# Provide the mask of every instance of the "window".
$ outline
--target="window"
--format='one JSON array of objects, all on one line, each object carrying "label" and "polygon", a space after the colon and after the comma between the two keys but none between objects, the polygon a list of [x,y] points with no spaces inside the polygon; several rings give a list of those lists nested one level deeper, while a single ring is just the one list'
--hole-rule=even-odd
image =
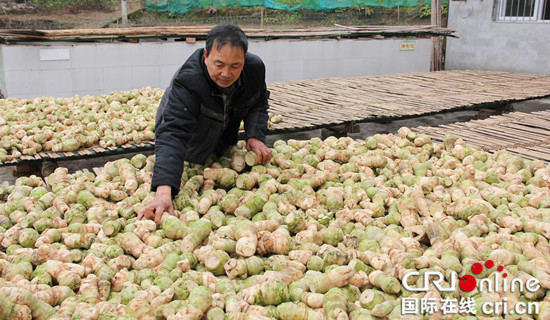
[{"label": "window", "polygon": [[496,0],[497,5],[496,18],[497,21],[506,21],[529,22],[550,22],[550,0]]}]

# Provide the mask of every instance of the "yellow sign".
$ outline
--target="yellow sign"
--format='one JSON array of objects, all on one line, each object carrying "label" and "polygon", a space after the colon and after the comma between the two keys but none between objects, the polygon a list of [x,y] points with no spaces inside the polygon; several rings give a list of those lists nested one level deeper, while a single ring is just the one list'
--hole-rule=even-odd
[{"label": "yellow sign", "polygon": [[413,41],[403,41],[405,42],[401,42],[400,46],[400,50],[403,51],[411,51],[415,50],[415,44],[417,44]]}]

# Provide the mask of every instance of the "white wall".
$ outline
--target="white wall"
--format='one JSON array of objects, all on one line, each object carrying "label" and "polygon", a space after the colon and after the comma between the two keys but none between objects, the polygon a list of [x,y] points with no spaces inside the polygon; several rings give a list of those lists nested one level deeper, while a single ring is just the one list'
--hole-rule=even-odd
[{"label": "white wall", "polygon": [[[155,40],[136,43],[56,43],[0,45],[0,88],[6,97],[32,98],[44,96],[67,97],[75,95],[94,95],[145,87],[165,88],[178,68],[193,51],[204,46],[204,42],[199,41],[194,44],[178,41],[161,41]],[[357,40],[250,40],[249,51],[259,55],[266,64],[268,83],[326,77],[341,77],[429,71],[431,43],[430,39],[409,39]],[[415,50],[401,50],[402,42],[414,42]]]},{"label": "white wall", "polygon": [[549,54],[550,50],[550,22],[513,22],[493,21],[492,13],[495,0],[467,0],[465,1],[449,1],[449,13],[448,28],[455,30],[454,34],[460,38],[448,38],[447,44],[445,68],[449,70],[466,70],[471,69],[516,72],[542,74],[550,74]]}]

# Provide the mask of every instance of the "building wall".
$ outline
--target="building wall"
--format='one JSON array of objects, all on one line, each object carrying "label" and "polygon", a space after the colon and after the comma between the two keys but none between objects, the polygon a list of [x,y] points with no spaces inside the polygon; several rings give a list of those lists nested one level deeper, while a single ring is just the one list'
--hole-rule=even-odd
[{"label": "building wall", "polygon": [[[75,95],[94,95],[145,87],[166,88],[175,72],[193,51],[204,46],[202,40],[192,44],[181,41],[142,40],[138,43],[55,43],[4,45],[0,46],[0,88],[6,97],[32,98],[44,96],[67,97]],[[249,51],[259,55],[266,64],[268,83],[324,77],[343,77],[411,72],[429,71],[431,43],[430,39],[409,39],[351,40],[251,40],[249,44]],[[414,43],[414,50],[403,50],[402,43]]]},{"label": "building wall", "polygon": [[446,70],[474,70],[472,69],[542,74],[550,74],[549,54],[550,50],[550,22],[498,22],[493,20],[493,14],[494,0],[467,0],[465,1],[449,1],[449,14],[448,27],[453,30],[458,38],[448,38],[447,42],[445,66]]}]

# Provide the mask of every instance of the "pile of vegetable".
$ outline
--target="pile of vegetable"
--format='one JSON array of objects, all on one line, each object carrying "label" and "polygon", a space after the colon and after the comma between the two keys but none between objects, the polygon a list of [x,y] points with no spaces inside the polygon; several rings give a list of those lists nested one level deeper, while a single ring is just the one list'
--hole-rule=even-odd
[{"label": "pile of vegetable", "polygon": [[[100,175],[89,172],[71,174],[61,167],[43,181],[35,176],[18,178],[15,185],[0,190],[0,319],[295,319],[407,319],[434,318],[474,318],[482,315],[482,303],[506,300],[509,308],[519,301],[539,305],[538,315],[507,315],[501,310],[485,316],[497,319],[550,318],[550,168],[540,161],[527,161],[503,151],[492,154],[465,145],[463,141],[447,135],[441,145],[402,127],[397,134],[375,135],[363,140],[343,138],[277,141],[273,147],[273,158],[270,164],[258,165],[254,153],[246,152],[242,142],[205,166],[186,165],[179,194],[174,199],[175,214],[163,213],[160,225],[136,218],[138,212],[155,198],[150,189],[154,156],[139,155],[106,163]],[[507,272],[506,281],[535,279],[541,284],[536,291],[489,292],[479,289],[441,292],[431,282],[425,291],[409,291],[404,288],[423,288],[426,271],[441,272],[445,278],[439,285],[449,288],[453,273],[491,279]],[[402,302],[411,298],[440,300],[470,298],[476,303],[472,311],[444,315],[441,309],[432,314],[402,315]],[[475,264],[490,261],[502,268],[471,269]]]},{"label": "pile of vegetable", "polygon": [[159,89],[146,88],[138,90],[115,92],[108,95],[88,96],[65,98],[44,97],[32,99],[9,98],[0,100],[0,163],[18,158],[22,155],[34,155],[41,151],[49,151],[58,152],[75,151],[81,148],[95,146],[108,147],[122,145],[132,141],[136,143],[154,140],[154,121],[159,102],[164,91]]},{"label": "pile of vegetable", "polygon": [[[121,146],[130,143],[154,142],[155,116],[164,90],[147,88],[116,92],[107,95],[89,96],[75,96],[71,98],[64,98],[44,97],[33,99],[24,99],[16,98],[0,99],[0,164],[11,161],[25,155],[33,156],[42,151],[49,152],[68,152],[90,147],[97,146],[104,148]],[[282,116],[269,113],[270,125],[282,121]]]}]

